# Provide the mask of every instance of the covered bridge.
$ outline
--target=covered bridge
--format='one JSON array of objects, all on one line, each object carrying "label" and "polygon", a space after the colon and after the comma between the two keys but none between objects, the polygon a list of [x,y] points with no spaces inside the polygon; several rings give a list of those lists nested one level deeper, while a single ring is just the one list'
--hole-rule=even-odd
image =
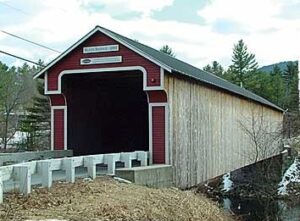
[{"label": "covered bridge", "polygon": [[51,105],[51,148],[56,150],[63,149],[73,149],[75,155],[121,152],[140,150],[148,150],[150,163],[157,164],[172,164],[174,169],[174,181],[177,186],[186,187],[194,185],[208,179],[251,163],[245,155],[249,154],[253,144],[239,125],[239,121],[246,116],[251,116],[252,111],[263,113],[269,125],[282,121],[282,110],[268,101],[248,91],[211,74],[147,46],[104,28],[97,26],[38,73],[34,78],[43,78],[45,85],[45,94],[50,97]]}]

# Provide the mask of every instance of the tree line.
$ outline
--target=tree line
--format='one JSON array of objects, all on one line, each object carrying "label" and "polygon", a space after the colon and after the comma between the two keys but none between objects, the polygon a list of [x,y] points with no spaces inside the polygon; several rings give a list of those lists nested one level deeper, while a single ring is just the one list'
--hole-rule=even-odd
[{"label": "tree line", "polygon": [[35,150],[36,149],[49,149],[50,133],[50,107],[48,98],[43,95],[43,82],[39,80],[33,80],[33,75],[38,71],[43,64],[43,62],[39,61],[40,66],[29,66],[26,62],[20,67],[14,67],[16,66],[9,67],[0,61],[0,147],[5,150],[9,147],[17,147],[17,149]]},{"label": "tree line", "polygon": [[[39,60],[39,65],[29,66],[26,62],[20,67],[9,67],[0,61],[0,148],[5,149],[9,146],[13,146],[19,149],[33,150],[40,149],[49,149],[50,143],[50,105],[49,98],[43,95],[44,93],[42,80],[33,80],[33,75],[39,71],[40,67],[44,66],[43,62]],[[226,70],[219,62],[214,61],[203,68],[204,70],[244,88],[249,90],[261,96],[286,110],[294,114],[290,121],[293,122],[298,122],[299,103],[298,88],[298,63],[293,62],[289,62],[284,70],[276,65],[270,73],[266,73],[260,70],[254,54],[250,53],[245,43],[241,40],[233,46],[232,63]],[[176,56],[172,48],[165,44],[160,51],[174,57]]]},{"label": "tree line", "polygon": [[[240,40],[234,45],[233,50],[232,57],[230,66],[226,69],[217,61],[215,61],[203,67],[204,70],[228,81],[239,86],[251,91],[256,94],[270,101],[285,110],[287,110],[291,113],[298,114],[299,110],[298,74],[298,62],[287,62],[286,67],[283,69],[276,65],[274,65],[273,70],[269,72],[262,71],[259,67],[254,54],[249,52],[247,46],[243,40]],[[167,44],[159,50],[171,56],[174,56],[174,51]]]},{"label": "tree line", "polygon": [[[214,61],[203,67],[203,70],[215,75],[252,92],[268,100],[284,110],[284,115],[283,128],[282,132],[283,136],[288,138],[299,135],[300,131],[299,99],[298,82],[298,62],[293,61],[285,62],[283,67],[276,64],[271,66],[273,67],[271,71],[265,71],[259,67],[254,54],[249,52],[247,46],[243,40],[240,40],[234,45],[232,55],[231,63],[226,70],[218,61]],[[174,57],[176,55],[170,46],[166,45],[160,49],[160,51]]]},{"label": "tree line", "polygon": [[248,52],[248,49],[242,39],[236,44],[234,45],[232,59],[232,63],[227,70],[224,70],[220,64],[216,61],[212,62],[212,64],[204,67],[203,69],[227,80],[233,83],[251,91],[260,96],[270,101],[285,110],[288,110],[292,112],[298,112],[299,108],[298,81],[298,63],[289,61],[283,71],[278,65],[274,65],[273,70],[269,73],[260,70],[254,54]]}]

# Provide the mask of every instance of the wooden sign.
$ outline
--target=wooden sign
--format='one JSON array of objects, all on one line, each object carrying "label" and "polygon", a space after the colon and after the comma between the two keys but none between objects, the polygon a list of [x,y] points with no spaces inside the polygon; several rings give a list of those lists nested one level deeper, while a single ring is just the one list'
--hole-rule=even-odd
[{"label": "wooden sign", "polygon": [[95,53],[110,52],[119,51],[119,45],[104,45],[102,46],[95,46],[87,47],[83,47],[83,53]]},{"label": "wooden sign", "polygon": [[80,59],[80,64],[83,65],[101,64],[115,63],[119,63],[122,62],[122,56],[112,56],[108,57],[100,57],[88,58],[84,58]]}]

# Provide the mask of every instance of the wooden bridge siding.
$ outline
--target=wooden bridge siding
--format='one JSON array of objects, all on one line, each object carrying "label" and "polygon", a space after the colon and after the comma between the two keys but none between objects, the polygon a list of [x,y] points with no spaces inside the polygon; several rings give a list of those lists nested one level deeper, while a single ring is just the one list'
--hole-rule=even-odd
[{"label": "wooden bridge siding", "polygon": [[170,157],[172,163],[174,167],[174,180],[177,186],[183,187],[189,187],[232,170],[239,168],[251,163],[247,156],[247,150],[251,150],[252,144],[248,137],[240,127],[239,121],[243,121],[245,117],[251,117],[253,112],[264,112],[267,121],[271,124],[275,122],[282,122],[282,113],[254,102],[211,88],[186,80],[165,74],[165,88],[168,94],[169,108],[169,123],[170,133],[169,137]]}]

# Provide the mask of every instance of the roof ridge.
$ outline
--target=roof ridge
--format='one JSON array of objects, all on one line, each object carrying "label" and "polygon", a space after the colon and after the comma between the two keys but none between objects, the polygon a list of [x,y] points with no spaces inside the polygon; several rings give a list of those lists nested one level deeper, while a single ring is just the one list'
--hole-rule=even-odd
[{"label": "roof ridge", "polygon": [[220,88],[229,92],[252,100],[271,107],[281,111],[283,111],[281,108],[264,98],[244,88],[242,88],[224,79],[209,72],[203,70],[186,62],[162,52],[156,49],[122,35],[98,25],[94,29],[89,32],[80,39],[47,65],[47,66],[33,77],[36,78],[44,73],[61,59],[68,54],[82,43],[87,39],[98,31],[112,38],[137,53],[164,69],[172,73],[177,73],[213,86]]},{"label": "roof ridge", "polygon": [[[202,72],[209,75],[210,77],[215,78],[223,82],[223,83],[231,85],[234,89],[239,89],[246,92],[246,93],[250,93],[253,97],[253,98],[250,97],[242,94],[241,92],[230,90],[222,86],[208,82],[202,79],[200,79],[200,76],[198,77],[191,76],[191,74],[177,69],[173,67],[171,67],[174,71],[186,75],[190,77],[195,78],[208,84],[210,84],[221,88],[231,92],[258,102],[263,103],[267,105],[277,109],[282,110],[282,109],[268,100],[264,98],[245,88],[239,86],[230,82],[225,79],[218,76],[214,74],[197,67],[179,59],[175,57],[173,57],[167,54],[149,46],[140,42],[134,40],[110,30],[105,28],[102,29],[104,29],[109,32],[110,32],[115,35],[119,40],[119,37],[125,38],[128,42],[128,40],[147,48],[153,50],[163,56],[181,63],[189,67],[194,69],[198,72]],[[143,52],[149,56],[153,57],[152,55],[144,51]],[[132,47],[137,48],[129,42],[126,43],[130,44]],[[259,98],[263,101],[260,101],[256,98]],[[160,60],[160,62],[164,63],[165,64],[164,62]]]}]

